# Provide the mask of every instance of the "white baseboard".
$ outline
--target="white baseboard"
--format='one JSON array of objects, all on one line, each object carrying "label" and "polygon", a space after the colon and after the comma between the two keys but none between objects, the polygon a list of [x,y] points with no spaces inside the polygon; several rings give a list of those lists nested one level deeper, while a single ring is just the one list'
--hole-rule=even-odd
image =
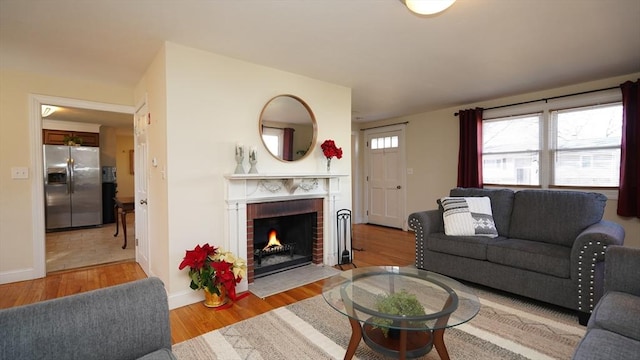
[{"label": "white baseboard", "polygon": [[169,308],[170,310],[195,303],[204,301],[204,295],[203,291],[187,290],[189,291],[182,291],[178,293],[174,294],[169,294],[168,299]]},{"label": "white baseboard", "polygon": [[43,277],[38,275],[38,273],[35,268],[29,268],[25,269],[14,270],[5,272],[0,272],[0,284],[12,283],[20,281],[31,280]]}]

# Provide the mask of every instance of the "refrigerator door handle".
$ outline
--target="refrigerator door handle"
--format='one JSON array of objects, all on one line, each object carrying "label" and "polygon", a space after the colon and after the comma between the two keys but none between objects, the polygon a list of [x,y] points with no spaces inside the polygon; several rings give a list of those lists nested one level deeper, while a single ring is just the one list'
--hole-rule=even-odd
[{"label": "refrigerator door handle", "polygon": [[74,164],[74,160],[75,159],[71,158],[68,160],[69,178],[69,193],[73,194],[75,191],[75,179]]},{"label": "refrigerator door handle", "polygon": [[66,188],[66,194],[70,194],[71,190],[71,183],[70,185],[71,180],[70,173],[69,158],[67,158],[66,161],[66,182],[65,180]]}]

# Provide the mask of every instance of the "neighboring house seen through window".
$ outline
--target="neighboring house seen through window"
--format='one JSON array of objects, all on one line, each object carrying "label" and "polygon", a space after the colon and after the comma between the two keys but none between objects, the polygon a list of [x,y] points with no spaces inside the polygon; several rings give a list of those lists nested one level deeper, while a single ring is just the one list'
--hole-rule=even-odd
[{"label": "neighboring house seen through window", "polygon": [[551,187],[617,187],[619,183],[621,133],[622,129],[622,105],[619,101],[619,95],[609,93],[604,95],[593,95],[550,103],[544,103],[513,110],[513,115],[503,109],[498,112],[485,111],[483,123],[483,184],[530,186],[546,188]]}]

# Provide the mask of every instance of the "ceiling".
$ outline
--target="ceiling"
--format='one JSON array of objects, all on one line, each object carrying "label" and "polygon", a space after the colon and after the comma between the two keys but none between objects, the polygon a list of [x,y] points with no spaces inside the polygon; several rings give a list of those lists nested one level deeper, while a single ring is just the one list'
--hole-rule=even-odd
[{"label": "ceiling", "polygon": [[43,118],[50,120],[66,121],[71,122],[89,123],[105,125],[112,127],[127,129],[133,131],[133,116],[132,114],[94,110],[70,107],[60,107],[56,106],[56,111]]},{"label": "ceiling", "polygon": [[68,0],[0,0],[0,67],[40,72],[61,77],[80,78],[131,87],[137,83],[164,42],[168,41],[267,66],[352,88],[353,121],[370,121],[434,110],[621,75],[640,71],[640,0],[459,0],[447,10],[435,16],[418,16],[409,12],[399,0],[116,0],[87,1]]}]

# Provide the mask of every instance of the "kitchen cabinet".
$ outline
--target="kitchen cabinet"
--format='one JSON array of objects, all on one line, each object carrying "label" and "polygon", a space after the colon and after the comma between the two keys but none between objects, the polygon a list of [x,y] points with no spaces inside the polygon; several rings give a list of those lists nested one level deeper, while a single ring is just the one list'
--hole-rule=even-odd
[{"label": "kitchen cabinet", "polygon": [[82,138],[82,146],[99,147],[99,133],[82,132],[78,132],[62,130],[57,130],[43,129],[43,143],[46,145],[65,145],[64,138],[68,136],[76,136]]}]

